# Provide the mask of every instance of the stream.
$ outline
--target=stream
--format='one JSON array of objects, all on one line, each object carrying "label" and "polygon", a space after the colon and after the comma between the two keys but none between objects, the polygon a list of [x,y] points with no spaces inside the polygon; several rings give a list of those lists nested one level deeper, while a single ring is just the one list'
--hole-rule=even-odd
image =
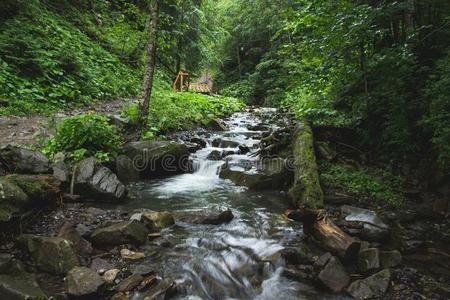
[{"label": "stream", "polygon": [[[172,243],[168,253],[154,255],[149,263],[155,264],[155,260],[159,260],[159,273],[162,277],[174,279],[177,283],[185,287],[183,299],[324,299],[323,295],[310,296],[302,295],[300,284],[281,276],[284,264],[281,259],[271,261],[272,256],[287,245],[298,243],[303,236],[301,225],[284,219],[281,215],[288,207],[285,195],[279,192],[252,192],[219,177],[219,169],[226,162],[208,160],[206,156],[214,150],[239,152],[237,148],[230,147],[226,141],[235,141],[252,149],[247,155],[235,154],[225,157],[231,163],[249,169],[259,158],[252,153],[257,151],[262,131],[248,130],[262,121],[259,116],[246,112],[239,112],[224,120],[230,131],[209,133],[206,147],[193,154],[195,170],[192,174],[186,174],[135,184],[130,189],[131,200],[120,208],[130,211],[140,208],[145,208],[157,211],[183,212],[208,211],[230,209],[235,217],[231,222],[217,226],[207,225],[193,225],[177,221],[176,226],[165,230],[162,234]],[[273,110],[263,109],[260,114],[271,114]],[[135,294],[133,299],[142,299],[141,294]],[[223,140],[217,147],[217,139]]]}]

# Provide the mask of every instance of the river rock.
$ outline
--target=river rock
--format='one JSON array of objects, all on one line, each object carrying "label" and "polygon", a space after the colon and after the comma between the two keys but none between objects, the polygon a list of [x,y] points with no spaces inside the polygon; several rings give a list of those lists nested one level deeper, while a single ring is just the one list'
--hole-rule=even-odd
[{"label": "river rock", "polygon": [[59,190],[60,183],[51,176],[49,175],[28,175],[15,174],[11,175],[0,177],[0,221],[7,222],[12,218],[34,208],[41,208],[48,204],[54,203],[59,198],[60,188]]},{"label": "river rock", "polygon": [[379,250],[376,248],[369,248],[362,250],[359,252],[357,261],[358,269],[362,272],[367,272],[367,271],[376,269],[380,268],[379,254]]},{"label": "river rock", "polygon": [[3,162],[6,162],[7,167],[10,172],[24,174],[36,174],[49,173],[51,169],[50,168],[50,161],[46,156],[39,152],[26,149],[11,145],[8,145],[0,149],[0,157]]},{"label": "river rock", "polygon": [[75,192],[87,198],[105,201],[115,201],[120,200],[126,195],[126,188],[119,180],[115,174],[109,169],[96,162],[94,156],[81,161],[77,167],[77,171],[75,175]]},{"label": "river rock", "polygon": [[59,152],[60,153],[55,154],[52,165],[51,165],[53,172],[53,177],[54,177],[58,180],[63,183],[69,183],[70,179],[70,173],[69,168],[65,162],[65,156],[63,153]]},{"label": "river rock", "polygon": [[220,178],[230,180],[237,185],[244,186],[252,190],[263,190],[272,189],[279,190],[286,189],[292,181],[294,175],[287,168],[285,160],[278,158],[267,159],[257,164],[257,166],[247,170],[237,166],[229,164],[222,167],[219,174]]},{"label": "river rock", "polygon": [[348,287],[347,292],[353,297],[357,299],[369,299],[378,297],[382,297],[386,292],[390,282],[391,275],[389,269],[385,269],[371,276],[361,280],[357,280]]},{"label": "river rock", "polygon": [[93,248],[90,242],[83,238],[79,232],[77,230],[71,223],[67,222],[60,228],[60,229],[57,235],[59,237],[63,238],[72,242],[73,246],[74,249],[80,254],[89,255],[93,253]]},{"label": "river rock", "polygon": [[20,236],[18,239],[26,248],[31,255],[37,267],[43,271],[51,273],[64,275],[72,268],[79,265],[79,261],[70,241],[59,237],[46,237],[27,234]]},{"label": "river rock", "polygon": [[170,212],[164,211],[160,212],[150,211],[145,211],[142,213],[142,217],[152,222],[157,227],[162,228],[166,228],[171,226],[175,224],[175,221],[173,216]]},{"label": "river rock", "polygon": [[21,188],[14,183],[7,179],[7,177],[0,177],[0,222],[7,222],[11,220],[15,216],[19,214],[30,202],[29,198]]},{"label": "river rock", "polygon": [[343,205],[341,208],[341,213],[345,218],[346,222],[358,222],[370,224],[380,228],[389,229],[389,226],[379,218],[379,216],[373,211],[347,205]]},{"label": "river rock", "polygon": [[120,181],[124,183],[128,183],[135,182],[139,180],[139,171],[135,167],[132,160],[128,157],[124,155],[119,155],[116,159],[116,169],[117,175]]},{"label": "river rock", "polygon": [[320,185],[318,171],[314,149],[314,141],[312,128],[307,121],[300,121],[296,127],[292,139],[293,139],[292,144],[293,157],[292,166],[294,173],[294,182],[288,194],[296,207],[303,206],[314,209],[323,207],[323,192]]},{"label": "river rock", "polygon": [[296,265],[304,264],[308,264],[312,263],[312,258],[309,252],[310,251],[307,246],[303,246],[299,248],[285,248],[281,250],[280,251],[280,256],[285,260],[287,264]]},{"label": "river rock", "polygon": [[212,145],[213,147],[228,148],[236,148],[240,145],[239,142],[231,140],[219,138],[217,138],[212,141]]},{"label": "river rock", "polygon": [[79,297],[96,293],[99,287],[104,284],[103,279],[94,271],[86,267],[75,267],[69,271],[66,277],[67,292],[70,295]]},{"label": "river rock", "polygon": [[33,274],[25,273],[14,275],[0,275],[0,298],[2,299],[13,300],[17,299],[18,300],[26,299],[33,300],[44,300],[48,299],[37,283]]},{"label": "river rock", "polygon": [[331,290],[335,292],[339,292],[343,290],[350,282],[350,278],[341,262],[335,257],[331,257],[323,270],[319,274],[319,278],[321,282]]},{"label": "river rock", "polygon": [[224,124],[222,121],[223,120],[218,119],[214,118],[216,119],[213,119],[207,123],[206,127],[211,130],[216,131],[227,131],[228,129]]},{"label": "river rock", "polygon": [[120,272],[120,270],[118,269],[112,269],[105,272],[102,277],[105,282],[109,284],[112,284],[117,277],[117,276]]},{"label": "river rock", "polygon": [[391,251],[380,251],[379,256],[380,260],[380,264],[382,268],[393,268],[399,266],[402,262],[402,256],[399,250],[393,250]]},{"label": "river rock", "polygon": [[113,246],[125,244],[129,243],[134,244],[142,244],[146,242],[147,238],[148,230],[145,225],[135,220],[130,220],[117,223],[109,226],[96,229],[90,238],[92,242],[96,245],[100,247],[105,246]]},{"label": "river rock", "polygon": [[145,258],[145,254],[142,252],[135,252],[128,249],[121,249],[120,253],[122,258],[132,260],[137,260]]},{"label": "river rock", "polygon": [[135,288],[143,281],[144,277],[138,274],[134,274],[121,281],[119,285],[115,289],[119,292],[125,292],[133,290]]},{"label": "river rock", "polygon": [[218,161],[222,160],[222,152],[218,150],[213,150],[212,152],[208,154],[207,159],[209,160]]},{"label": "river rock", "polygon": [[192,212],[180,212],[175,214],[175,218],[180,221],[193,224],[218,225],[230,222],[234,217],[234,216],[231,210],[226,210],[219,212],[198,211]]},{"label": "river rock", "polygon": [[125,155],[129,157],[133,161],[133,165],[137,168],[141,177],[146,178],[153,178],[161,176],[172,175],[189,171],[189,151],[186,145],[180,143],[165,141],[140,141],[130,143],[124,146]]}]

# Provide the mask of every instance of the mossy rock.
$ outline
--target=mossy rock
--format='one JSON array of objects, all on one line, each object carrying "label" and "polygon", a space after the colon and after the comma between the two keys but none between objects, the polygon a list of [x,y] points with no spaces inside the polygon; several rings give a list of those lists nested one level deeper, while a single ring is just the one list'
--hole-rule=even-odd
[{"label": "mossy rock", "polygon": [[8,222],[14,217],[36,206],[40,206],[45,203],[46,204],[56,199],[60,191],[59,188],[59,182],[49,175],[21,175],[15,174],[7,176],[0,177],[0,222]]},{"label": "mossy rock", "polygon": [[8,180],[13,183],[20,187],[31,200],[36,200],[55,199],[59,195],[60,191],[60,182],[50,175],[19,175],[15,174],[13,175],[7,176]]},{"label": "mossy rock", "polygon": [[79,261],[70,241],[59,237],[47,237],[28,234],[19,236],[18,240],[28,251],[32,257],[37,267],[43,271],[49,272],[49,273],[65,275],[70,270],[74,267],[79,265]]},{"label": "mossy rock", "polygon": [[6,177],[0,177],[0,222],[8,222],[26,206],[27,206],[29,202],[29,198],[25,192],[17,185]]},{"label": "mossy rock", "polygon": [[138,142],[133,142],[125,145],[124,150],[125,155],[129,157],[138,171],[139,171],[140,177],[147,178],[153,178],[163,176],[176,174],[189,171],[189,166],[188,162],[189,154],[189,150],[186,145],[180,143],[165,141],[140,141]]}]

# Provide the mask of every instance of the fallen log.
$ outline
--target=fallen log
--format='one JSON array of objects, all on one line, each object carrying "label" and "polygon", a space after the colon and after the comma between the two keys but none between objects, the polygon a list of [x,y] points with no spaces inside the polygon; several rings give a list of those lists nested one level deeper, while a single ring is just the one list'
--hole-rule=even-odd
[{"label": "fallen log", "polygon": [[303,222],[303,229],[305,234],[311,237],[313,241],[319,246],[345,260],[348,260],[354,257],[358,254],[360,247],[360,242],[347,234],[343,231],[329,218],[327,216],[324,210],[319,210],[303,208],[296,210],[288,210],[284,215],[288,218],[296,221]]}]

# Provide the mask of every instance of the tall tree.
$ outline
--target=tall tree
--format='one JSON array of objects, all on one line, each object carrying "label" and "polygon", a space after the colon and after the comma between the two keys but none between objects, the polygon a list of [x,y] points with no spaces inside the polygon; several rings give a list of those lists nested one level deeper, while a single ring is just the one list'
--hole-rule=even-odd
[{"label": "tall tree", "polygon": [[156,61],[157,39],[158,30],[159,6],[158,0],[155,0],[152,5],[150,10],[150,14],[148,23],[149,37],[147,48],[147,59],[143,81],[142,86],[142,101],[140,109],[140,130],[144,129],[147,125],[152,91],[153,83]]}]

